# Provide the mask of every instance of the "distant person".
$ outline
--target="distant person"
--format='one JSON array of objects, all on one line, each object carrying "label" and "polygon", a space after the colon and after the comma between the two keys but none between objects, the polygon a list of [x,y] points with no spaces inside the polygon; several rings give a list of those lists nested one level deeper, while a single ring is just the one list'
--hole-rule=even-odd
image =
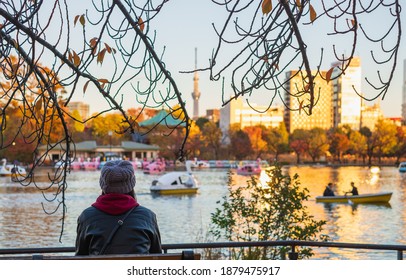
[{"label": "distant person", "polygon": [[355,183],[353,182],[351,182],[351,185],[352,189],[350,191],[346,192],[346,194],[359,195],[359,193],[357,187],[355,187]]},{"label": "distant person", "polygon": [[109,161],[102,167],[99,183],[100,182],[102,193],[92,205],[83,211],[78,218],[76,244],[76,255],[126,254],[137,254],[162,253],[160,233],[157,222],[156,216],[151,210],[139,205],[136,199],[134,188],[136,181],[133,165],[130,162],[121,160]]},{"label": "distant person", "polygon": [[332,183],[328,183],[328,184],[325,189],[323,195],[324,196],[335,196],[333,189],[333,185]]}]

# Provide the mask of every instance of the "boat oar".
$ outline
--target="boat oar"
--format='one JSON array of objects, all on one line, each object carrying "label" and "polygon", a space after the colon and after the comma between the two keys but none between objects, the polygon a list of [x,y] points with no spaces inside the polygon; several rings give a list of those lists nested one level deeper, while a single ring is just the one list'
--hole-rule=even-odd
[{"label": "boat oar", "polygon": [[345,193],[345,197],[347,197],[348,202],[349,205],[353,205],[354,204],[352,200],[349,198],[347,196],[347,193]]}]

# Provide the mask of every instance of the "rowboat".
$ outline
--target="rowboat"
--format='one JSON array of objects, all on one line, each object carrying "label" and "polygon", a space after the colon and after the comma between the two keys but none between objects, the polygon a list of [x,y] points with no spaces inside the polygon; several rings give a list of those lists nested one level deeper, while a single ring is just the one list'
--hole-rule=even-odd
[{"label": "rowboat", "polygon": [[355,203],[353,204],[360,203],[388,203],[391,198],[392,194],[392,192],[384,192],[382,193],[370,194],[350,195],[328,196],[317,196],[316,198],[316,202],[333,203]]}]

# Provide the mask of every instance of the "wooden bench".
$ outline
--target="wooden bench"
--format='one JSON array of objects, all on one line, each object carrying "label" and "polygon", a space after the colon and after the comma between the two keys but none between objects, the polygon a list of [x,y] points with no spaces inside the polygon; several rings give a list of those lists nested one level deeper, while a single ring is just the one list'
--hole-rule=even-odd
[{"label": "wooden bench", "polygon": [[192,250],[185,250],[179,253],[150,254],[129,254],[95,255],[86,255],[82,256],[66,255],[47,255],[35,254],[31,256],[18,256],[0,257],[0,259],[23,260],[30,260],[28,259],[37,260],[200,260],[202,254],[196,253]]}]

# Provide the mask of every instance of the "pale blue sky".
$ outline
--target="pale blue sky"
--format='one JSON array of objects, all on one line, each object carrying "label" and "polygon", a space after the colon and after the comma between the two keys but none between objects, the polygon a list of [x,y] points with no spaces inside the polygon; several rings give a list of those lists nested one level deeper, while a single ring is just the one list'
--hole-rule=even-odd
[{"label": "pale blue sky", "polygon": [[[191,93],[193,89],[193,74],[180,74],[178,71],[193,70],[195,62],[194,56],[196,46],[198,50],[198,68],[207,67],[213,49],[217,43],[217,39],[214,33],[211,23],[223,23],[225,15],[221,7],[216,6],[209,0],[190,1],[186,0],[170,0],[163,8],[160,14],[154,20],[149,28],[157,30],[157,41],[155,45],[159,53],[162,46],[166,46],[164,61],[174,77],[183,96],[186,100],[189,114],[193,116]],[[386,117],[400,117],[402,98],[403,62],[406,57],[405,39],[403,37],[401,50],[399,54],[397,71],[391,86],[384,100],[379,101]],[[218,108],[222,105],[220,84],[209,81],[208,73],[199,73],[200,77],[199,85],[201,93],[200,104],[200,115],[204,114],[207,109]],[[328,61],[328,49],[332,48],[328,43],[333,39],[324,35],[326,31],[314,32],[314,28],[311,34],[306,34],[308,41],[312,43],[308,50],[313,53],[314,57],[318,57],[321,45],[326,48],[326,56],[324,63],[327,71],[332,61]],[[372,80],[376,75],[376,70],[368,64],[369,47],[363,48],[361,44],[356,54],[360,56],[363,63],[363,74],[369,76]],[[91,111],[99,111],[100,107],[90,93],[83,101],[90,103]],[[376,15],[371,18],[371,26],[377,30],[385,21],[384,15],[379,19]],[[256,103],[270,101],[257,98]],[[137,107],[137,104],[128,104],[128,107]],[[342,52],[347,51],[346,47],[342,47]],[[313,63],[315,67],[318,60]],[[372,94],[365,92],[368,96]],[[385,69],[381,69],[384,74]]]}]

